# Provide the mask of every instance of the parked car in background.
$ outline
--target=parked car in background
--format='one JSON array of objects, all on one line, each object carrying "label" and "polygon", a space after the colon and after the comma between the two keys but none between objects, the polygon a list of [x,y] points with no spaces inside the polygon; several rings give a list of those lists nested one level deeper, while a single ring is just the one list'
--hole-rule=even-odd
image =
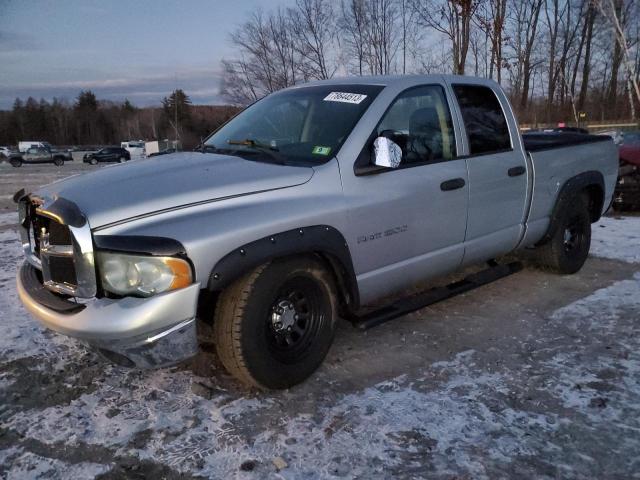
[{"label": "parked car in background", "polygon": [[634,132],[623,132],[622,141],[619,147],[619,174],[615,192],[613,205],[617,210],[640,209],[640,131]]},{"label": "parked car in background", "polygon": [[131,158],[141,157],[145,156],[146,151],[145,148],[145,141],[128,141],[126,142],[121,142],[121,147],[129,152]]},{"label": "parked car in background", "polygon": [[55,149],[44,147],[32,147],[23,152],[12,152],[9,157],[10,164],[15,167],[19,167],[23,164],[31,164],[52,163],[57,166],[62,166],[67,161],[72,161],[72,157],[70,152],[54,150]]},{"label": "parked car in background", "polygon": [[174,148],[167,148],[167,149],[156,152],[154,152],[148,155],[148,157],[152,157],[164,155],[174,153],[176,153],[177,150]]},{"label": "parked car in background", "polygon": [[596,135],[608,136],[611,137],[616,145],[620,145],[623,141],[624,134],[622,131],[618,130],[610,130],[606,131],[602,131],[594,133]]},{"label": "parked car in background", "polygon": [[[209,137],[200,152],[175,153],[164,159],[149,159],[56,182],[27,195],[24,189],[17,193],[20,231],[26,259],[17,276],[17,290],[25,307],[51,329],[82,340],[113,361],[132,366],[164,366],[189,358],[198,352],[196,316],[212,325],[215,346],[222,364],[241,381],[260,388],[287,388],[306,379],[323,362],[335,335],[338,316],[370,322],[371,312],[363,309],[423,282],[487,261],[490,269],[502,267],[494,259],[525,247],[541,266],[565,275],[577,272],[584,265],[590,250],[591,226],[610,205],[618,170],[617,149],[608,137],[562,133],[521,135],[507,95],[496,82],[473,77],[432,75],[345,78],[300,85],[272,94],[254,103]],[[373,319],[384,321],[390,309],[381,308]]]},{"label": "parked car in background", "polygon": [[52,146],[48,142],[42,141],[20,141],[18,144],[18,150],[20,153],[24,153],[31,148],[44,148],[49,150],[53,150]]},{"label": "parked car in background", "polygon": [[10,147],[4,146],[0,146],[0,159],[3,160],[9,157],[11,153],[11,151]]},{"label": "parked car in background", "polygon": [[577,127],[558,127],[552,130],[555,132],[562,133],[567,133],[582,134],[586,135],[590,133],[587,128]]},{"label": "parked car in background", "polygon": [[590,133],[587,129],[580,127],[568,127],[564,126],[566,127],[562,127],[546,128],[542,129],[542,132],[567,133],[578,134],[582,134],[586,135]]},{"label": "parked car in background", "polygon": [[101,162],[116,162],[123,163],[131,159],[131,155],[126,149],[119,147],[105,147],[96,152],[86,153],[83,158],[83,162],[95,165]]}]

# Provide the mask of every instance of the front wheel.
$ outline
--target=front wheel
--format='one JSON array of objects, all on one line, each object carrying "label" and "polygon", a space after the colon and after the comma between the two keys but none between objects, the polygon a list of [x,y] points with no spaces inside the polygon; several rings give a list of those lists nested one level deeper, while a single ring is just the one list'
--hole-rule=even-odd
[{"label": "front wheel", "polygon": [[127,159],[123,156],[119,158],[119,163],[124,163],[126,160]]},{"label": "front wheel", "polygon": [[11,158],[10,163],[13,167],[21,167],[22,165],[22,161],[19,159],[12,159]]},{"label": "front wheel", "polygon": [[337,315],[333,283],[331,276],[320,261],[312,256],[277,260],[261,266],[238,280],[225,290],[218,299],[214,320],[214,339],[219,358],[227,370],[245,384],[263,389],[281,389],[290,387],[303,381],[319,367],[328,352],[334,338]]},{"label": "front wheel", "polygon": [[97,165],[98,162],[97,159],[96,159],[92,157],[89,161],[90,164],[93,165]]},{"label": "front wheel", "polygon": [[561,274],[573,274],[580,270],[584,264],[589,254],[591,238],[591,220],[588,208],[588,199],[583,195],[579,195],[570,200],[561,212],[557,227],[549,240],[537,249],[537,255],[538,263],[543,267]]}]

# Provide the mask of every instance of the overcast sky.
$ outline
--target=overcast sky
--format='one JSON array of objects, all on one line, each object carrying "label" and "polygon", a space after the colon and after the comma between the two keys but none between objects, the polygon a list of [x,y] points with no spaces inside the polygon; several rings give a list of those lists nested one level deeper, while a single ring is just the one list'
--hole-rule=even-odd
[{"label": "overcast sky", "polygon": [[229,40],[229,33],[259,6],[267,9],[278,4],[291,4],[294,0],[137,0],[133,1],[117,0],[0,0],[0,109],[9,109],[16,97],[26,98],[30,96],[49,100],[55,96],[73,100],[81,89],[91,89],[101,99],[122,100],[126,97],[139,106],[159,104],[162,98],[176,87],[183,88],[196,104],[220,104],[219,92],[220,59],[234,55]]}]

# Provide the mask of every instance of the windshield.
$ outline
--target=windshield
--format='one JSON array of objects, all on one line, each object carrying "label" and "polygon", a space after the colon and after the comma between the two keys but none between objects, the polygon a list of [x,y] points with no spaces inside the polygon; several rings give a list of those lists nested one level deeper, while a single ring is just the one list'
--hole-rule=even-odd
[{"label": "windshield", "polygon": [[248,107],[211,136],[204,144],[204,150],[240,156],[244,158],[293,165],[317,165],[325,162],[334,156],[364,112],[383,87],[372,85],[330,85],[295,88],[272,94]]}]

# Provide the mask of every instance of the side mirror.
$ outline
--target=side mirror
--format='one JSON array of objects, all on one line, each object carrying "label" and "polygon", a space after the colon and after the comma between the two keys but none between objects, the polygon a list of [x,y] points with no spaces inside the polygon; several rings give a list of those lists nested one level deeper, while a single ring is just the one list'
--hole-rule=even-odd
[{"label": "side mirror", "polygon": [[402,151],[399,145],[388,138],[384,137],[377,137],[374,141],[373,145],[374,149],[374,164],[379,167],[396,168],[399,166],[402,158]]}]

